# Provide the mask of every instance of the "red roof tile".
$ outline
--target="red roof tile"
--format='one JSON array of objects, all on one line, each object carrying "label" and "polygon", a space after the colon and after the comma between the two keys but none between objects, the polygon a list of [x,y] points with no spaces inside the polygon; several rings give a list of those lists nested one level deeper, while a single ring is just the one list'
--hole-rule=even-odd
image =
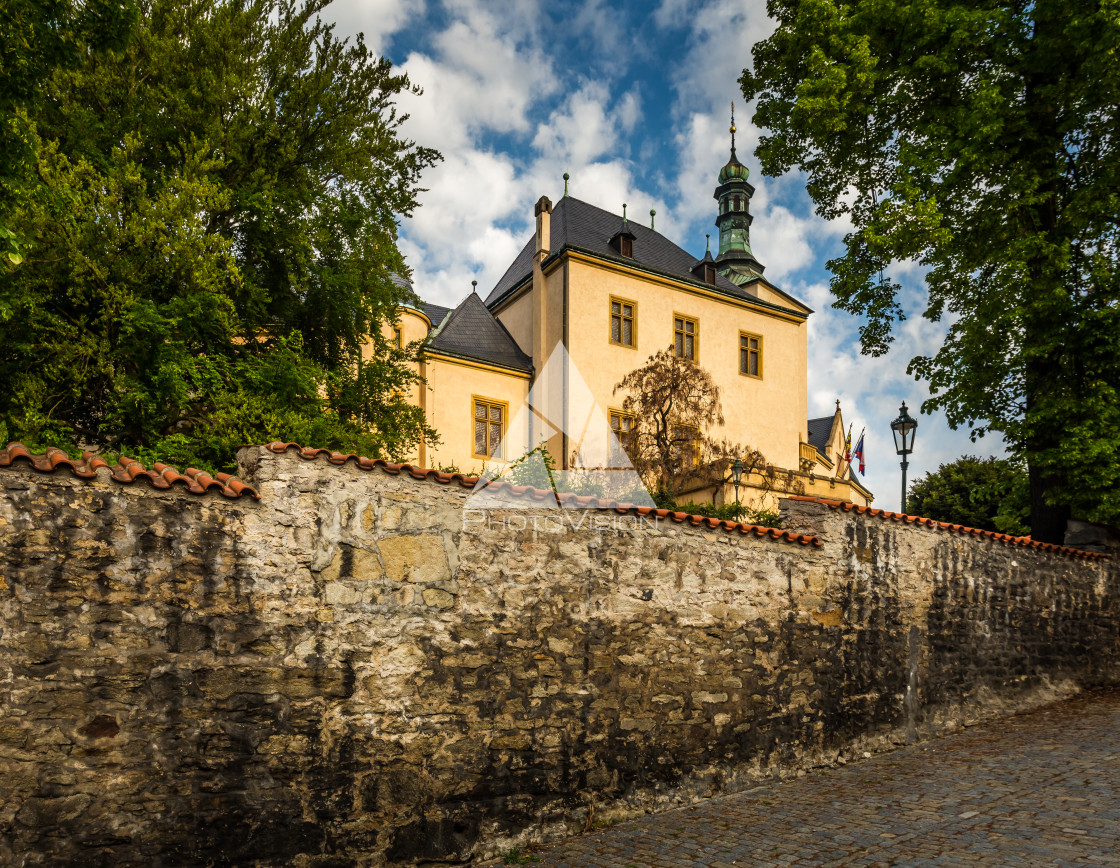
[{"label": "red roof tile", "polygon": [[858,514],[866,514],[885,520],[917,525],[960,534],[990,539],[1010,545],[1028,547],[1076,558],[1095,560],[1108,557],[1106,554],[1085,551],[1060,545],[1032,540],[1029,536],[1014,536],[901,513],[897,513],[836,500],[797,495],[789,495],[788,499],[800,501],[820,503],[834,510],[854,511]]},{"label": "red roof tile", "polygon": [[[489,483],[489,487],[540,503],[549,502],[575,508],[610,510],[620,514],[632,514],[644,517],[652,515],[659,520],[668,519],[676,523],[687,523],[693,526],[715,529],[805,545],[821,546],[821,542],[814,536],[797,534],[784,530],[666,510],[641,507],[613,500],[605,500],[568,493],[558,494],[552,491],[514,485],[507,482],[498,481]],[[277,454],[283,454],[293,449],[300,458],[311,461],[324,455],[330,464],[343,465],[352,460],[359,469],[370,471],[376,468],[390,475],[405,473],[415,479],[426,480],[446,485],[454,484],[472,490],[477,484],[480,478],[456,473],[450,474],[406,464],[399,464],[321,449],[306,448],[294,443],[272,442],[263,447]]]},{"label": "red roof tile", "polygon": [[76,462],[62,450],[50,446],[44,454],[33,454],[23,443],[13,442],[0,452],[0,469],[24,463],[41,473],[50,473],[62,469],[81,479],[96,479],[98,469],[106,468],[114,481],[124,484],[131,484],[141,479],[146,480],[153,488],[168,489],[177,486],[192,494],[204,494],[213,490],[228,498],[237,498],[245,495],[259,500],[257,491],[230,474],[222,473],[213,476],[204,471],[189,468],[180,473],[177,469],[157,462],[150,471],[137,461],[121,455],[116,465],[111,465],[101,456],[87,451]]}]

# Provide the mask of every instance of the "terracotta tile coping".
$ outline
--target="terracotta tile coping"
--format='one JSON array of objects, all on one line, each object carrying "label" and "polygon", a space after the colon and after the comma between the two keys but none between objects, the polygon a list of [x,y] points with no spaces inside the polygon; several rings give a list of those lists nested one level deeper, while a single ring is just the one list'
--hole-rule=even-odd
[{"label": "terracotta tile coping", "polygon": [[[245,496],[260,500],[258,492],[231,474],[219,473],[214,476],[191,467],[182,472],[157,461],[150,471],[136,460],[121,456],[115,466],[88,450],[76,462],[60,449],[49,447],[44,454],[35,455],[21,442],[10,442],[0,453],[0,469],[24,462],[38,472],[49,473],[62,469],[81,479],[96,479],[98,469],[105,468],[115,482],[130,485],[143,478],[154,488],[167,490],[177,485],[193,495],[215,491],[231,500]],[[512,495],[542,503],[549,501],[571,508],[610,510],[617,513],[668,519],[676,523],[721,530],[805,545],[820,546],[822,542],[814,536],[793,533],[789,531],[674,511],[637,506],[617,501],[555,492],[501,482],[489,484]],[[790,500],[819,503],[833,509],[957,533],[1084,559],[1099,560],[1110,556],[1005,534],[828,499],[791,495]],[[303,460],[315,460],[324,455],[332,465],[342,465],[352,460],[362,470],[378,469],[390,475],[405,473],[415,479],[472,489],[478,484],[478,477],[444,472],[403,464],[276,441],[262,446],[277,455],[293,450]]]},{"label": "terracotta tile coping", "polygon": [[965,535],[990,539],[1010,545],[1032,548],[1076,558],[1097,560],[1109,557],[1107,554],[1085,551],[1060,545],[1032,540],[1029,536],[1014,536],[902,513],[897,513],[836,500],[797,495],[789,495],[787,499],[822,504],[834,510],[854,511],[858,514],[866,514],[885,520],[918,525]]},{"label": "terracotta tile coping", "polygon": [[176,485],[190,493],[201,495],[213,490],[230,499],[245,496],[260,500],[257,491],[229,473],[219,473],[214,476],[191,467],[180,473],[176,468],[157,462],[150,471],[137,461],[122,455],[114,466],[99,455],[86,451],[79,460],[73,460],[61,449],[50,447],[42,454],[32,454],[26,446],[19,442],[10,442],[0,453],[0,468],[6,468],[24,462],[40,473],[52,473],[59,469],[66,470],[78,478],[90,480],[97,478],[99,468],[106,468],[114,481],[124,484],[132,484],[141,479],[146,480],[154,489],[170,489]]},{"label": "terracotta tile coping", "polygon": [[[645,517],[649,516],[697,526],[805,545],[818,546],[823,545],[816,537],[768,527],[723,520],[681,512],[637,506],[621,502],[571,494],[557,494],[552,491],[514,485],[507,482],[492,482],[489,487],[540,503],[549,502],[571,508],[609,510],[621,514],[632,514]],[[352,460],[359,469],[370,471],[376,468],[390,475],[406,474],[417,480],[426,480],[445,485],[455,485],[473,490],[480,478],[459,473],[446,473],[407,464],[396,464],[382,460],[301,446],[296,443],[273,442],[262,447],[276,454],[283,454],[293,450],[302,459],[312,461],[324,455],[330,464],[343,465]]]}]

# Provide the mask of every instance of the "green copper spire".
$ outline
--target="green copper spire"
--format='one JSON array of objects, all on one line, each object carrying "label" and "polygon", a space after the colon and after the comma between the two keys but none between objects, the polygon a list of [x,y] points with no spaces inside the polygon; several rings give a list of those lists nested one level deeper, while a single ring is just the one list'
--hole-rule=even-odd
[{"label": "green copper spire", "polygon": [[740,285],[762,274],[764,267],[755,257],[750,246],[749,229],[753,219],[749,212],[749,202],[755,190],[748,182],[749,169],[736,158],[735,141],[734,103],[731,107],[731,152],[729,161],[721,170],[718,177],[719,183],[714,195],[718,203],[716,222],[719,232],[718,254],[716,258],[720,273],[736,284]]}]

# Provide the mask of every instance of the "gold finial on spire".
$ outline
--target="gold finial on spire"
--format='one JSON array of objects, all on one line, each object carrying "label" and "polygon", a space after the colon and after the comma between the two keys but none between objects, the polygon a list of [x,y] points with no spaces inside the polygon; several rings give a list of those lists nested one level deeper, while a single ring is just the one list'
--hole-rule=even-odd
[{"label": "gold finial on spire", "polygon": [[733,153],[735,149],[735,134],[737,130],[735,125],[734,114],[734,101],[731,101],[731,123],[730,127],[731,141],[731,149]]}]

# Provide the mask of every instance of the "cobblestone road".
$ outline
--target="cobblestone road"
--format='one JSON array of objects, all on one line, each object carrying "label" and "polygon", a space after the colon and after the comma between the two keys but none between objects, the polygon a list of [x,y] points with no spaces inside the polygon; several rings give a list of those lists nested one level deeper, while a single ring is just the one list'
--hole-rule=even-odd
[{"label": "cobblestone road", "polygon": [[1120,690],[1080,698],[842,767],[630,822],[553,844],[536,852],[538,868],[718,868],[733,866],[1120,866]]}]

